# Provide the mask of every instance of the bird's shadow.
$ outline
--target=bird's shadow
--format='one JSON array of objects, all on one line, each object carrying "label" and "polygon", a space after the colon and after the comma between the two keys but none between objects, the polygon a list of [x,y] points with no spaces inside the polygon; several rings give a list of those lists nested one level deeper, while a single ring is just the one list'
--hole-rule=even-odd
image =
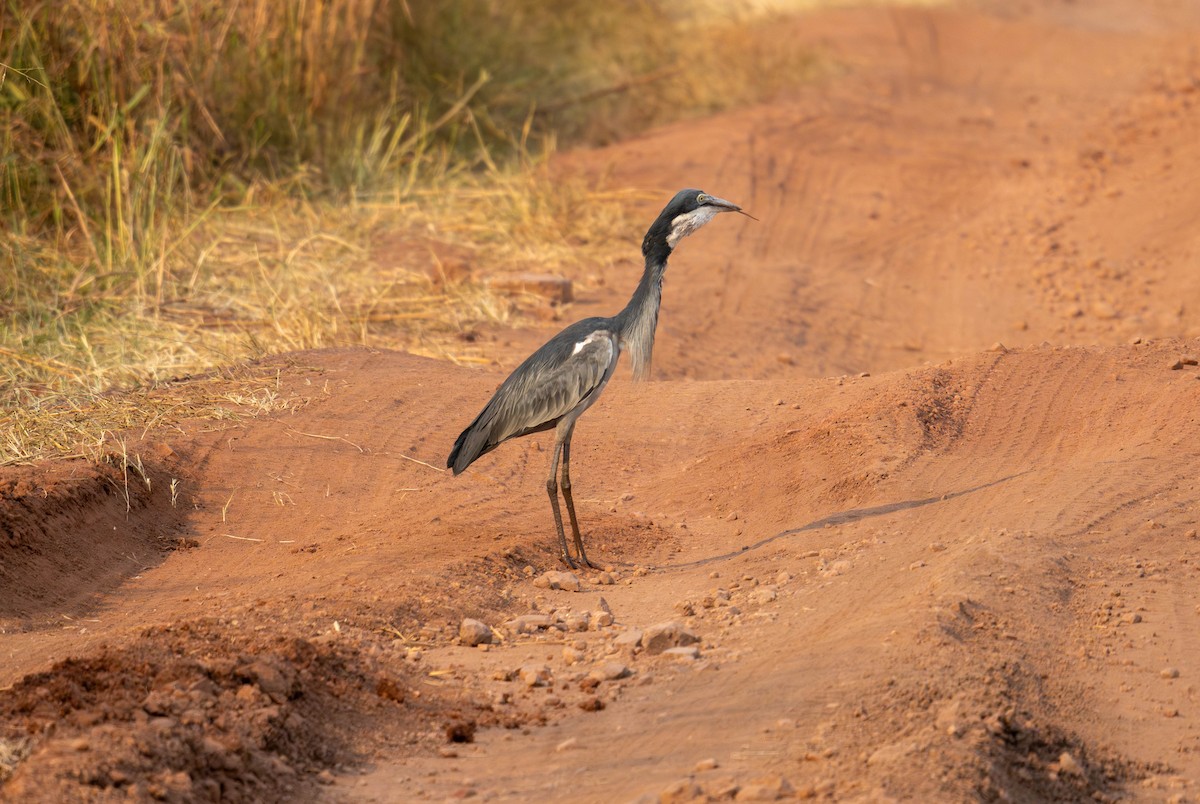
[{"label": "bird's shadow", "polygon": [[902,501],[875,506],[846,510],[829,515],[798,527],[785,530],[733,551],[692,561],[666,565],[662,569],[683,569],[700,566],[727,560],[760,548],[779,540],[808,531],[823,529],[827,526],[836,526],[947,501],[971,494],[1009,481],[1026,473],[1023,472],[1011,475],[966,489],[921,499]]}]

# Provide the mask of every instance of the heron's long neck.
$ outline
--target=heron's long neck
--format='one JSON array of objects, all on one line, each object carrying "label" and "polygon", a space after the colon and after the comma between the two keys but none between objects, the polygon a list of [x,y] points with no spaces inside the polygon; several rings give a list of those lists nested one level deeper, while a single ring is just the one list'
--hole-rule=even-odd
[{"label": "heron's long neck", "polygon": [[635,380],[647,379],[649,375],[664,274],[666,267],[666,258],[648,258],[643,275],[628,304],[614,319],[622,348],[629,351]]}]

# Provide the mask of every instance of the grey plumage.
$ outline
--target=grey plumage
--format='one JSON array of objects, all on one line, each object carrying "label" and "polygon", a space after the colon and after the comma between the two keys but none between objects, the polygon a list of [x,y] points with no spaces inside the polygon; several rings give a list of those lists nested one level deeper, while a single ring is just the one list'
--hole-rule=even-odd
[{"label": "grey plumage", "polygon": [[[478,416],[459,436],[447,464],[457,475],[478,458],[509,439],[554,428],[564,416],[573,412],[589,395],[595,396],[611,374],[611,368],[615,366],[615,333],[605,327],[612,319],[590,318],[574,323],[531,355],[508,377]],[[604,335],[575,352],[575,344],[598,332]]]},{"label": "grey plumage", "polygon": [[569,474],[570,443],[575,421],[598,397],[614,373],[621,351],[629,351],[635,379],[646,379],[649,374],[666,261],[679,240],[699,229],[721,211],[744,212],[735,204],[691,189],[678,192],[653,222],[643,240],[644,272],[628,304],[615,317],[592,317],[570,325],[533,353],[508,377],[473,422],[458,437],[446,463],[455,475],[508,439],[556,428],[557,432],[547,485],[564,562],[576,566],[568,549],[558,501],[557,469],[562,456],[562,494],[567,507],[578,560],[589,567],[574,509]]}]

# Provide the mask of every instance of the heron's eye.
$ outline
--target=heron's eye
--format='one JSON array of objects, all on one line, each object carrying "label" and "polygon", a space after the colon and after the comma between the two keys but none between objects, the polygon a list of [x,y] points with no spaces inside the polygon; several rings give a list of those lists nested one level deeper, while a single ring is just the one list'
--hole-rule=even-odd
[{"label": "heron's eye", "polygon": [[705,193],[699,193],[696,198],[696,203],[699,205],[703,205],[708,202],[709,198]]}]

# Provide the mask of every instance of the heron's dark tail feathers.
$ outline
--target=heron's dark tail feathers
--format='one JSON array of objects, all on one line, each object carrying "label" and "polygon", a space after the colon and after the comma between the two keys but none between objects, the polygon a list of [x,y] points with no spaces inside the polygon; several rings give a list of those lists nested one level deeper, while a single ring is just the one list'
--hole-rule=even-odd
[{"label": "heron's dark tail feathers", "polygon": [[447,460],[447,468],[452,469],[454,475],[458,475],[478,458],[496,446],[488,443],[489,427],[481,426],[478,419],[461,433],[457,439]]},{"label": "heron's dark tail feathers", "polygon": [[496,449],[499,444],[492,442],[492,416],[487,414],[492,406],[487,406],[462,432],[454,444],[454,449],[450,450],[450,457],[446,458],[446,468],[453,469],[455,474],[462,474],[462,470],[470,466],[479,456]]}]

